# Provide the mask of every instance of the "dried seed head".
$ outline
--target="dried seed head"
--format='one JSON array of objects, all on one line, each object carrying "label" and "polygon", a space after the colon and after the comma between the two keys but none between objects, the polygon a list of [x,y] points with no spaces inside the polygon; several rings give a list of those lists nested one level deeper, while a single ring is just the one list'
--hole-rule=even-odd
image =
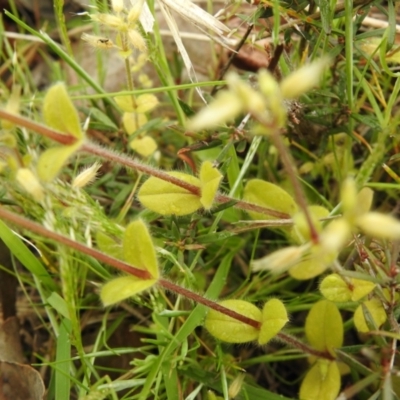
[{"label": "dried seed head", "polygon": [[136,23],[141,15],[144,2],[144,0],[131,0],[132,7],[129,11],[127,18],[128,21],[131,25]]},{"label": "dried seed head", "polygon": [[128,34],[129,39],[131,44],[134,48],[136,48],[142,52],[146,52],[147,50],[146,43],[144,39],[140,34],[139,32],[133,29],[129,29]]},{"label": "dried seed head", "polygon": [[72,183],[72,186],[76,188],[81,188],[86,186],[91,183],[96,179],[97,173],[97,172],[101,166],[102,165],[96,162],[91,166],[81,171],[75,178]]},{"label": "dried seed head", "polygon": [[121,17],[109,14],[102,13],[99,13],[95,14],[91,14],[90,16],[92,20],[108,27],[115,30],[120,31],[126,31],[127,27],[127,25],[123,18]]},{"label": "dried seed head", "polygon": [[111,2],[113,11],[116,13],[119,13],[123,11],[124,7],[124,0],[112,0]]},{"label": "dried seed head", "polygon": [[112,48],[115,47],[114,43],[110,39],[103,37],[83,33],[81,37],[81,39],[87,42],[92,46],[99,49],[103,49],[107,50]]}]

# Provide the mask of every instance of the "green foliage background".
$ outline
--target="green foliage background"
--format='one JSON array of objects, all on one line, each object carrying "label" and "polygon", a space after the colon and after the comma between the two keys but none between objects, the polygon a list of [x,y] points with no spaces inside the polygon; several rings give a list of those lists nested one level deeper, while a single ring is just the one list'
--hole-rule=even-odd
[{"label": "green foliage background", "polygon": [[[80,143],[57,148],[37,127],[3,120],[0,136],[0,236],[18,262],[10,271],[1,259],[2,270],[16,277],[20,285],[18,305],[28,307],[28,332],[42,335],[38,347],[27,345],[26,360],[41,372],[49,399],[273,399],[335,399],[340,391],[349,398],[398,399],[399,393],[397,346],[400,333],[398,322],[398,270],[399,234],[384,236],[353,231],[332,267],[339,278],[330,276],[326,284],[333,298],[319,291],[320,283],[332,270],[309,280],[296,280],[287,272],[251,271],[251,262],[293,244],[288,232],[293,222],[273,228],[271,218],[245,211],[237,201],[241,199],[291,215],[289,209],[277,207],[278,189],[261,201],[247,197],[249,180],[262,179],[291,194],[300,210],[292,176],[270,136],[255,136],[256,117],[242,123],[245,113],[210,130],[186,132],[186,122],[204,106],[195,89],[203,88],[205,98],[211,102],[210,88],[225,87],[224,77],[219,78],[220,52],[209,46],[215,62],[208,69],[209,81],[198,83],[187,80],[180,54],[165,52],[157,19],[153,35],[137,27],[148,48],[148,61],[157,73],[150,88],[140,84],[140,70],[133,72],[124,91],[107,93],[103,76],[111,57],[127,57],[121,32],[115,41],[121,48],[92,52],[96,71],[83,69],[73,52],[79,30],[109,35],[86,16],[65,20],[62,0],[54,1],[55,16],[39,19],[21,12],[12,0],[1,19],[1,108],[74,137]],[[307,203],[324,206],[332,217],[343,212],[341,188],[350,175],[358,192],[365,187],[375,190],[373,209],[383,214],[398,215],[398,95],[400,88],[396,26],[397,6],[394,1],[322,1],[233,3],[225,12],[245,24],[254,23],[254,39],[271,38],[271,49],[285,45],[275,76],[278,80],[323,55],[331,56],[332,63],[323,75],[319,86],[288,105],[288,123],[279,133]],[[183,290],[172,293],[161,283],[112,307],[103,307],[100,300],[101,286],[121,274],[100,257],[69,245],[47,232],[54,232],[127,262],[125,228],[140,217],[147,227],[156,252],[162,280],[175,282]],[[275,339],[262,346],[227,344],[211,336],[203,326],[208,309],[183,289],[188,289],[206,300],[242,299],[260,308],[273,297],[284,302],[290,321]],[[174,170],[191,175],[205,160],[212,161],[223,176],[213,207],[203,211],[200,204],[185,216],[165,215],[143,208],[137,194],[146,178],[159,170]],[[128,136],[116,95],[131,96],[134,100],[150,93],[158,97],[158,108],[140,113],[134,101],[133,112],[145,115],[145,123]],[[82,188],[71,185],[80,169],[101,162],[96,181]],[[133,152],[130,142],[150,136],[158,149],[146,157]],[[49,87],[59,81],[67,82],[67,94],[44,101]],[[10,221],[2,210],[11,211],[45,228],[41,232],[20,221]],[[46,66],[48,78],[41,87],[32,71],[35,61]],[[389,24],[380,28],[365,27],[365,17],[378,15]],[[257,91],[254,72],[241,72],[240,77]],[[35,176],[29,182],[18,180],[18,171],[25,168]],[[114,12],[105,0],[92,3],[109,16]],[[59,117],[49,116],[45,106],[63,111]],[[88,146],[89,141],[100,142],[105,154]],[[362,318],[367,332],[359,333],[357,318]],[[11,228],[35,246],[36,250],[12,233]],[[158,278],[157,266],[151,261],[151,276]],[[44,164],[42,156],[51,146],[52,153]],[[40,194],[31,190],[38,181],[42,187]],[[339,289],[346,300],[335,303]],[[69,97],[79,114],[69,109]],[[212,13],[213,1],[207,1],[207,8]],[[151,11],[159,3],[148,1]],[[38,59],[29,59],[30,52],[37,53]],[[137,48],[131,55],[139,62]],[[74,80],[66,71],[66,65],[73,72]],[[61,126],[66,117],[71,125]],[[61,171],[53,168],[57,160]]]}]

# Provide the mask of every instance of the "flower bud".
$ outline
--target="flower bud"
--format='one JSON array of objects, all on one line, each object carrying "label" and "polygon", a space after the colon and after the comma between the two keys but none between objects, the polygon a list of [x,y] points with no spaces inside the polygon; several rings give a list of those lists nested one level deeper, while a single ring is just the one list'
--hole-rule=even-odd
[{"label": "flower bud", "polygon": [[347,178],[343,183],[341,187],[341,196],[342,208],[344,215],[348,214],[350,216],[354,215],[357,204],[357,191],[356,187],[355,182],[352,178]]},{"label": "flower bud", "polygon": [[19,183],[35,200],[41,202],[44,198],[44,194],[43,189],[41,185],[36,177],[30,169],[24,168],[20,168],[17,172],[16,179]]},{"label": "flower bud", "polygon": [[295,99],[306,92],[310,90],[314,87],[318,85],[323,72],[330,63],[330,59],[325,57],[321,59],[310,64],[304,66],[292,73],[283,80],[280,85],[282,96],[287,99]]},{"label": "flower bud", "polygon": [[261,259],[255,260],[251,263],[251,267],[254,272],[268,270],[275,274],[279,274],[284,272],[291,267],[299,262],[304,252],[304,247],[290,246],[285,248],[278,250]]},{"label": "flower bud", "polygon": [[239,98],[242,102],[244,110],[256,114],[260,114],[265,111],[266,107],[265,101],[261,95],[253,89],[252,90],[251,86],[242,81],[236,73],[229,73],[226,78],[227,81],[230,88]]},{"label": "flower bud", "polygon": [[243,110],[243,103],[236,95],[229,91],[221,91],[216,96],[215,100],[208,106],[203,109],[188,122],[187,129],[197,131],[204,129],[210,129],[222,124],[223,124],[237,116]]},{"label": "flower bud", "polygon": [[124,10],[124,1],[122,0],[112,0],[111,2],[112,8],[114,12],[119,13]]},{"label": "flower bud", "polygon": [[396,240],[400,239],[400,222],[396,219],[389,215],[382,214],[377,212],[370,212],[365,214],[364,214],[357,218],[357,224],[360,229],[366,234],[370,236],[383,239]]},{"label": "flower bud", "polygon": [[244,380],[245,374],[241,373],[242,374],[237,375],[229,387],[228,391],[228,395],[230,399],[234,399],[239,393],[242,387],[243,382]]}]

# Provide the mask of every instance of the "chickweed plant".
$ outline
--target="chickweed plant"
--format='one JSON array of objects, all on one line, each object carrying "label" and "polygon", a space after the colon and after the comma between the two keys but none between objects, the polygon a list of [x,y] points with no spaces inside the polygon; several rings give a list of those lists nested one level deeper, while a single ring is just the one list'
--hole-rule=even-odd
[{"label": "chickweed plant", "polygon": [[[337,2],[236,1],[222,3],[217,17],[213,16],[217,2],[208,1],[204,10],[190,0],[117,0],[91,3],[86,11],[65,22],[62,0],[54,0],[55,18],[37,30],[23,20],[12,0],[2,16],[0,172],[1,176],[0,237],[16,262],[1,269],[19,281],[17,306],[29,304],[29,317],[20,318],[32,340],[24,342],[26,361],[41,373],[48,399],[273,399],[329,400],[340,399],[400,399],[399,360],[397,356],[400,223],[398,219],[400,179],[396,172],[400,80],[395,3],[365,0]],[[210,42],[209,82],[197,81],[198,60],[186,50],[177,14],[199,29],[199,35]],[[233,71],[222,54],[230,51],[230,64],[245,43],[276,64],[252,73]],[[100,79],[112,57],[120,57],[126,69],[121,91],[106,93]],[[33,48],[51,71],[46,87],[38,87],[27,55]],[[83,69],[76,54],[76,41],[97,63],[98,71]],[[166,52],[159,24],[164,18],[179,52]],[[59,65],[68,65],[77,78],[73,87]],[[158,73],[150,76],[148,64]],[[13,24],[18,32],[5,30]]]}]

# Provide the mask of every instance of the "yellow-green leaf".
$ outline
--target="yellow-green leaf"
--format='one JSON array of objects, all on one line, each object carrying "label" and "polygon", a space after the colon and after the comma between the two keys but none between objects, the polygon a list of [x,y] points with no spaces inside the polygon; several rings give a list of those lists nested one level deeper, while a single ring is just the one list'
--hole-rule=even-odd
[{"label": "yellow-green leaf", "polygon": [[[251,179],[247,184],[244,190],[243,199],[248,202],[268,208],[277,211],[291,215],[297,212],[297,206],[293,198],[284,190],[275,184],[258,179]],[[276,219],[276,217],[268,216],[267,215],[255,212],[249,212],[250,217],[254,219]]]},{"label": "yellow-green leaf", "polygon": [[122,260],[123,256],[122,243],[119,243],[114,239],[101,231],[97,231],[96,234],[96,239],[97,247],[103,252],[115,258]]},{"label": "yellow-green leaf", "polygon": [[153,154],[157,148],[157,145],[155,141],[152,137],[148,136],[145,136],[141,138],[138,137],[132,140],[129,145],[135,151],[141,155],[145,157],[147,157]]},{"label": "yellow-green leaf", "polygon": [[132,222],[126,227],[123,238],[123,252],[125,261],[140,269],[148,271],[153,278],[158,278],[159,274],[158,263],[154,246],[148,230],[144,222],[140,219]]},{"label": "yellow-green leaf", "polygon": [[300,400],[335,400],[339,394],[341,383],[341,379],[338,366],[336,362],[322,359],[318,359],[316,362],[307,373],[300,387]]},{"label": "yellow-green leaf", "polygon": [[373,320],[370,322],[378,328],[386,321],[387,315],[385,311],[381,301],[375,298],[365,301],[364,303],[359,305],[354,314],[354,322],[356,329],[360,332],[366,332],[370,331],[364,315],[363,304],[365,308],[366,307],[370,318]]},{"label": "yellow-green leaf", "polygon": [[[202,207],[199,197],[183,188],[155,177],[150,177],[141,187],[138,194],[138,197],[143,206],[162,215],[175,215],[180,216],[190,214]],[[193,185],[200,187],[200,182],[198,178],[181,172],[171,172],[167,174]]]},{"label": "yellow-green leaf", "polygon": [[102,287],[100,296],[102,301],[105,306],[111,305],[126,299],[147,289],[154,285],[157,281],[156,279],[144,280],[134,276],[123,276],[110,281]]},{"label": "yellow-green leaf", "polygon": [[201,195],[200,202],[207,211],[211,208],[216,194],[221,180],[223,176],[218,170],[218,169],[214,167],[210,161],[206,161],[202,163],[199,176],[200,177],[201,191]]},{"label": "yellow-green leaf", "polygon": [[57,83],[50,88],[46,94],[43,101],[43,113],[46,124],[59,131],[73,136],[79,139],[83,139],[83,133],[80,124],[78,114],[73,104],[70,99],[64,83]]},{"label": "yellow-green leaf", "polygon": [[298,263],[294,266],[289,269],[289,274],[294,278],[300,280],[304,280],[311,279],[323,273],[337,257],[337,252],[333,251],[326,251],[323,247],[316,245],[311,248],[310,253],[304,257],[304,260]]},{"label": "yellow-green leaf", "polygon": [[114,97],[114,99],[117,104],[124,112],[131,113],[135,111],[136,109],[136,101],[134,97],[130,95],[126,95],[122,96],[118,96]]},{"label": "yellow-green leaf", "polygon": [[345,302],[351,300],[352,293],[345,281],[337,274],[331,274],[324,278],[320,285],[320,290],[324,297],[328,300],[336,302]]},{"label": "yellow-green leaf", "polygon": [[368,294],[375,288],[376,284],[372,282],[364,280],[352,278],[351,277],[350,282],[351,282],[353,287],[352,290],[352,295],[351,300],[353,301],[357,301],[359,300]]},{"label": "yellow-green leaf", "polygon": [[364,280],[352,278],[348,278],[348,283],[345,282],[344,279],[337,274],[331,274],[323,279],[320,286],[320,290],[326,299],[336,302],[357,301],[368,294],[374,289],[376,285],[372,282]]},{"label": "yellow-green leaf", "polygon": [[147,118],[144,114],[140,114],[131,112],[125,112],[122,119],[124,127],[129,136],[130,135],[134,133],[142,126],[147,123]]},{"label": "yellow-green leaf", "polygon": [[158,105],[158,101],[157,97],[151,94],[144,94],[135,98],[129,95],[119,96],[114,97],[114,99],[118,105],[124,112],[131,113],[136,112],[134,113],[142,114],[150,111]]},{"label": "yellow-green leaf", "polygon": [[137,97],[137,105],[136,112],[139,113],[144,113],[148,112],[152,110],[158,105],[158,101],[157,97],[151,94],[144,94]]},{"label": "yellow-green leaf", "polygon": [[337,307],[334,303],[327,300],[321,300],[313,305],[306,319],[305,330],[307,338],[312,347],[320,351],[327,351],[334,355],[334,349],[342,347],[343,342],[343,323],[341,315]]},{"label": "yellow-green leaf", "polygon": [[276,299],[270,299],[264,306],[262,312],[262,322],[260,331],[258,339],[259,344],[265,344],[275,336],[284,326],[288,321],[288,317],[286,309],[284,305],[280,300]]},{"label": "yellow-green leaf", "polygon": [[[205,320],[205,326],[211,335],[222,341],[233,343],[243,343],[255,340],[259,337],[259,330],[249,325],[239,321],[217,311],[210,309]],[[227,308],[245,316],[261,322],[262,315],[261,311],[255,306],[247,301],[230,299],[220,302],[219,304]]]},{"label": "yellow-green leaf", "polygon": [[51,148],[43,152],[40,156],[38,161],[37,170],[38,175],[40,179],[47,182],[51,181],[56,177],[63,166],[70,156],[77,151],[83,142],[79,140],[79,142],[72,145],[66,146],[59,146]]}]

